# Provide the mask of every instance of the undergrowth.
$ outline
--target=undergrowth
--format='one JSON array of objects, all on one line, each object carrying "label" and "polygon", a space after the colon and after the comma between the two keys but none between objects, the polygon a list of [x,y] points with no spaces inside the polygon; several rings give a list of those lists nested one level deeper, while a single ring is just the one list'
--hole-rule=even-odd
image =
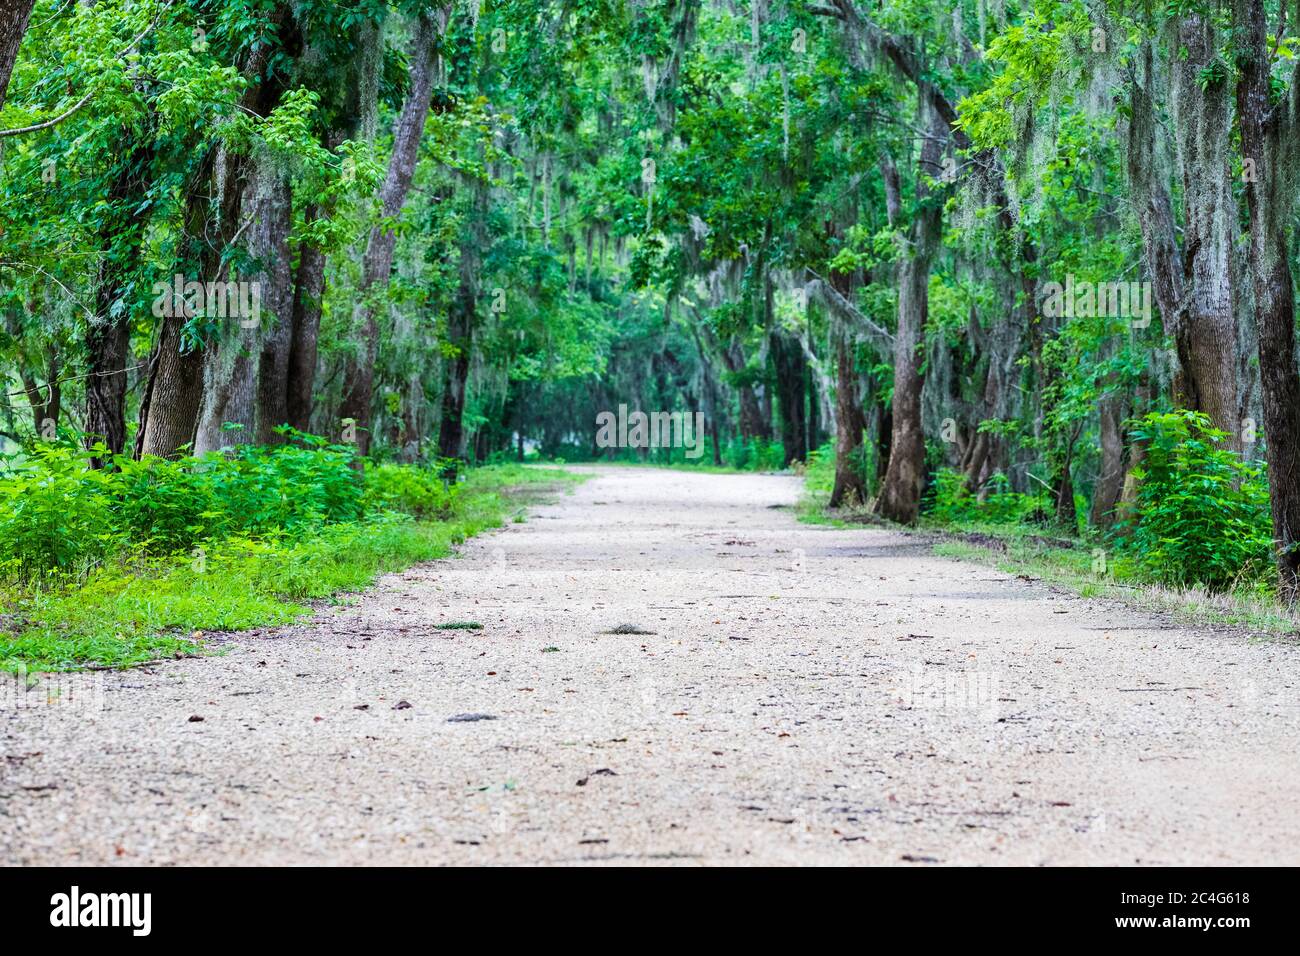
[{"label": "undergrowth", "polygon": [[90,470],[85,452],[71,445],[46,445],[6,461],[0,484],[0,669],[65,670],[88,665],[123,666],[162,657],[201,653],[205,634],[284,624],[307,611],[306,602],[364,588],[380,574],[449,555],[455,543],[505,522],[521,488],[580,480],[562,471],[507,465],[469,470],[458,483],[443,482],[440,468],[387,464],[356,469],[351,449],[294,433],[289,444],[175,461],[118,459],[114,470]]},{"label": "undergrowth", "polygon": [[[1041,480],[1037,492],[1017,492],[1005,476],[996,474],[979,489],[968,489],[962,474],[945,466],[933,470],[927,483],[919,528],[950,536],[936,547],[936,553],[996,563],[1007,570],[1067,584],[1083,595],[1144,596],[1160,604],[1218,620],[1276,629],[1295,629],[1294,615],[1277,604],[1267,481],[1262,464],[1225,447],[1225,437],[1199,412],[1151,413],[1127,426],[1146,454],[1132,474],[1137,491],[1109,530],[1064,528],[1052,520],[1051,501]],[[834,449],[828,445],[809,460],[800,520],[844,526],[875,519],[862,504],[832,511],[827,507],[834,479]],[[1086,514],[1088,502],[1082,495],[1075,497],[1078,510]]]}]

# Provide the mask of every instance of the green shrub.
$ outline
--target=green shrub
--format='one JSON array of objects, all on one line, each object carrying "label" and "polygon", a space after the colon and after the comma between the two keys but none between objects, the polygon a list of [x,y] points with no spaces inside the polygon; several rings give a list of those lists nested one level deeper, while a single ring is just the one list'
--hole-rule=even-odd
[{"label": "green shrub", "polygon": [[200,545],[232,539],[299,539],[327,525],[350,523],[379,512],[401,512],[420,518],[446,518],[454,497],[434,470],[412,466],[372,465],[363,476],[356,469],[353,448],[329,444],[326,440],[286,429],[287,443],[267,447],[238,446],[228,455],[214,453],[172,461],[149,456],[139,461],[117,455],[109,469],[91,469],[90,457],[106,457],[102,448],[90,452],[73,443],[38,444],[27,454],[6,458],[0,477],[0,579],[24,581],[49,573],[83,575],[112,556],[133,559],[184,553]]},{"label": "green shrub", "polygon": [[1230,450],[1218,447],[1226,435],[1212,427],[1206,415],[1180,410],[1172,413],[1153,413],[1131,424],[1133,436],[1147,444],[1143,466],[1134,472],[1140,484],[1133,516],[1118,527],[1117,545],[1144,575],[1174,586],[1200,585],[1218,591],[1249,580],[1264,578],[1272,564],[1272,540],[1268,489],[1261,465],[1246,462]]},{"label": "green shrub", "polygon": [[447,483],[441,476],[438,467],[422,468],[389,464],[367,465],[365,476],[365,494],[364,501],[367,511],[388,510],[406,513],[421,518],[444,518],[451,510],[459,485]]},{"label": "green shrub", "polygon": [[932,497],[926,516],[938,523],[948,525],[993,524],[1014,524],[1023,522],[1044,507],[1043,496],[1019,493],[1011,490],[1009,480],[1004,474],[995,474],[988,481],[982,497],[966,489],[964,474],[943,466],[936,470],[929,493]]},{"label": "green shrub", "polygon": [[757,438],[745,439],[736,435],[723,447],[722,456],[726,465],[737,470],[766,471],[780,470],[784,464],[783,445],[778,441]]},{"label": "green shrub", "polygon": [[829,498],[834,486],[835,472],[835,448],[833,442],[829,442],[810,452],[804,475],[804,485],[807,492],[813,495]]},{"label": "green shrub", "polygon": [[88,470],[85,452],[66,445],[42,445],[24,462],[12,466],[0,484],[0,572],[7,577],[54,569],[69,570],[95,561],[125,544],[128,538],[116,508],[119,502],[111,476]]},{"label": "green shrub", "polygon": [[[86,453],[72,445],[39,447],[30,457],[10,460],[0,478],[0,598],[6,609],[0,624],[0,672],[24,667],[59,671],[92,662],[114,666],[200,650],[203,633],[282,624],[307,611],[299,602],[365,587],[378,574],[447,555],[455,544],[488,528],[502,526],[508,504],[500,492],[529,484],[541,486],[582,480],[576,475],[515,465],[474,469],[447,491],[435,470],[414,466],[380,466],[366,469],[364,486],[350,450],[293,435],[293,444],[180,461],[119,461],[120,471],[90,471]],[[438,520],[417,520],[414,513],[441,512]]]}]

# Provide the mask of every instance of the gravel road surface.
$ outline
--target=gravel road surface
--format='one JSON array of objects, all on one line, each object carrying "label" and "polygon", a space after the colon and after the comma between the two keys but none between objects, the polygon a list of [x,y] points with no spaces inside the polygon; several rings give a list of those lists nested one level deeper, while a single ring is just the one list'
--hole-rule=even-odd
[{"label": "gravel road surface", "polygon": [[[1084,599],[986,567],[935,557],[926,538],[875,529],[838,530],[797,523],[791,509],[801,490],[797,478],[597,467],[595,479],[532,509],[527,521],[467,542],[459,557],[384,577],[374,589],[283,629],[229,636],[217,655],[120,672],[78,674],[0,698],[0,858],[10,864],[577,864],[1300,864],[1300,649],[1288,640],[1191,627],[1134,606]],[[472,621],[482,629],[438,627]]]}]

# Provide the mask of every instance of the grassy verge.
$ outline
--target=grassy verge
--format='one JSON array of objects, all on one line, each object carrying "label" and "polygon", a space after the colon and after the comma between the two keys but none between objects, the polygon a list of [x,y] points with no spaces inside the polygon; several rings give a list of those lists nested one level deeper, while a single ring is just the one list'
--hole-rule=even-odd
[{"label": "grassy verge", "polygon": [[811,463],[806,477],[804,495],[795,510],[799,521],[838,528],[885,527],[908,534],[921,534],[936,538],[932,551],[938,556],[980,563],[1025,578],[1044,581],[1070,590],[1081,596],[1112,599],[1168,614],[1191,625],[1232,626],[1274,636],[1292,636],[1300,633],[1300,615],[1278,604],[1274,598],[1242,588],[1214,593],[1200,588],[1168,588],[1143,579],[1131,563],[1113,553],[1101,539],[1065,539],[1059,534],[1026,524],[946,523],[923,519],[917,531],[904,530],[888,524],[861,507],[831,510],[828,506],[833,475],[833,459],[825,451]]},{"label": "grassy verge", "polygon": [[583,480],[580,474],[516,465],[498,465],[469,471],[449,514],[438,520],[423,520],[387,511],[359,521],[328,525],[305,537],[235,537],[190,554],[101,565],[77,583],[11,586],[3,593],[4,613],[0,617],[0,670],[69,670],[89,666],[124,666],[162,657],[202,654],[205,634],[284,624],[309,611],[306,602],[366,588],[381,574],[449,555],[453,546],[482,531],[502,526],[509,518],[521,519],[525,505],[551,489]]},{"label": "grassy verge", "polygon": [[1238,627],[1273,636],[1295,636],[1300,630],[1300,615],[1286,609],[1270,597],[1246,591],[1211,592],[1200,588],[1170,588],[1137,579],[1123,564],[1107,561],[1105,573],[1099,572],[1097,549],[1083,541],[1073,548],[1057,547],[1026,529],[980,529],[956,531],[947,527],[932,530],[947,537],[933,545],[935,555],[986,564],[1008,573],[1061,586],[1081,596],[1106,598],[1169,614],[1191,625],[1212,625]]}]

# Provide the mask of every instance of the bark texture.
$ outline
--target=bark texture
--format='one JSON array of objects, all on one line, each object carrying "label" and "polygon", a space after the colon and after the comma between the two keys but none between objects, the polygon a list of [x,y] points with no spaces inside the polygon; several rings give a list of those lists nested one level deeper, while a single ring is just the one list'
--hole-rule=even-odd
[{"label": "bark texture", "polygon": [[[163,318],[153,353],[141,411],[141,422],[136,441],[136,455],[176,456],[195,441],[204,400],[205,363],[203,343],[192,327],[190,309],[177,306],[173,315]],[[224,147],[211,147],[187,184],[184,223],[184,249],[179,263],[185,278],[204,283],[226,279],[223,255],[238,234],[249,158]],[[279,94],[259,82],[271,57],[272,44],[262,42],[246,56],[241,73],[251,82],[240,102],[240,108],[264,115],[269,101]],[[273,15],[273,23],[278,27],[288,15],[288,7],[280,4]]]},{"label": "bark texture", "polygon": [[457,294],[448,315],[448,343],[452,351],[444,363],[443,389],[438,446],[440,457],[462,459],[465,455],[464,409],[477,316],[482,258],[487,247],[488,183],[479,178],[472,183],[473,200],[469,218],[459,250]]},{"label": "bark texture", "polygon": [[[326,285],[327,254],[319,246],[305,241],[298,248],[298,265],[295,271],[285,401],[285,416],[290,426],[301,431],[310,431],[319,349],[319,331]],[[361,20],[353,28],[354,54],[345,75],[352,83],[343,93],[344,110],[338,126],[325,136],[325,146],[333,152],[346,139],[374,140],[377,122],[379,82],[383,61],[383,24],[382,17],[376,20]],[[303,211],[303,221],[308,224],[333,215],[334,208],[309,205]]]},{"label": "bark texture", "polygon": [[1238,333],[1234,303],[1235,260],[1232,241],[1237,232],[1237,210],[1229,177],[1233,121],[1231,95],[1226,72],[1220,77],[1213,69],[1220,41],[1211,21],[1193,13],[1178,20],[1176,50],[1183,51],[1173,67],[1174,123],[1184,187],[1184,302],[1178,318],[1177,336],[1179,359],[1185,375],[1182,405],[1206,413],[1215,427],[1228,434],[1227,445],[1237,451],[1241,448],[1236,356]]},{"label": "bark texture", "polygon": [[[261,158],[252,169],[241,206],[249,221],[246,230],[246,251],[256,270],[237,279],[253,285],[261,302],[256,325],[251,316],[237,315],[218,320],[222,327],[221,338],[205,350],[205,395],[194,447],[199,454],[242,443],[272,444],[280,439],[272,429],[286,422],[288,351],[290,342],[292,290],[288,239],[291,223],[291,204],[288,180],[268,158]],[[240,425],[239,429],[228,429],[226,425]]]},{"label": "bark texture", "polygon": [[[326,255],[319,247],[305,242],[299,249],[299,262],[295,275],[291,323],[292,328],[286,387],[285,412],[288,423],[297,430],[308,431],[313,407],[313,392],[319,349],[319,332],[325,286]],[[304,212],[309,223],[317,214],[313,206]]]},{"label": "bark texture", "polygon": [[1100,528],[1109,528],[1116,520],[1115,509],[1119,503],[1125,480],[1123,427],[1125,401],[1123,396],[1116,392],[1110,392],[1102,397],[1099,403],[1099,434],[1101,457],[1098,476],[1094,488],[1090,519],[1092,524]]},{"label": "bark texture", "polygon": [[284,440],[275,430],[289,422],[288,404],[290,363],[293,343],[294,290],[289,235],[292,225],[292,206],[290,185],[287,175],[274,168],[260,173],[253,232],[249,239],[261,270],[253,277],[262,287],[261,320],[261,342],[257,381],[255,435],[258,444],[273,444]]},{"label": "bark texture", "polygon": [[442,401],[438,443],[439,455],[444,458],[463,458],[465,452],[464,409],[477,307],[477,263],[468,261],[474,254],[462,252],[461,278],[456,297],[448,316],[448,344],[454,352],[444,360]]},{"label": "bark texture", "polygon": [[719,351],[729,373],[733,378],[733,386],[737,393],[739,408],[739,427],[742,437],[749,439],[757,438],[770,439],[772,435],[772,430],[753,385],[747,380],[737,380],[737,376],[747,375],[747,362],[743,348],[739,342],[733,340],[732,344]]},{"label": "bark texture", "polygon": [[5,0],[0,7],[0,107],[3,107],[8,87],[21,43],[26,31],[35,0]]},{"label": "bark texture", "polygon": [[1179,53],[1168,66],[1175,143],[1183,188],[1184,226],[1181,247],[1158,139],[1161,129],[1156,110],[1159,79],[1151,39],[1144,42],[1129,80],[1130,116],[1126,136],[1128,174],[1143,239],[1144,257],[1165,333],[1175,343],[1176,363],[1171,372],[1172,395],[1176,406],[1203,412],[1229,436],[1228,446],[1240,450],[1240,406],[1236,349],[1239,334],[1234,304],[1236,267],[1232,242],[1237,230],[1237,211],[1230,178],[1232,125],[1231,93],[1225,76],[1217,79],[1214,70],[1220,40],[1211,21],[1192,13],[1174,22],[1171,47]]},{"label": "bark texture", "polygon": [[[1158,125],[1154,103],[1155,67],[1152,46],[1149,40],[1144,42],[1136,61],[1141,70],[1135,69],[1129,79],[1129,97],[1130,117],[1126,132],[1127,171],[1143,242],[1144,258],[1166,336],[1178,340],[1178,317],[1183,297],[1183,275],[1178,248],[1172,202],[1158,158],[1161,154],[1157,148]],[[1175,370],[1174,392],[1176,396],[1185,391],[1180,383],[1181,372]]]},{"label": "bark texture", "polygon": [[[173,315],[163,318],[153,353],[141,409],[141,425],[137,435],[136,454],[176,457],[194,442],[204,394],[204,356],[200,342],[186,330],[193,315],[183,303],[176,303]],[[202,282],[222,279],[221,253],[236,233],[241,205],[242,160],[224,149],[216,148],[200,164],[186,192],[184,274]],[[216,193],[216,202],[211,200],[209,189]]]},{"label": "bark texture", "polygon": [[1243,34],[1238,51],[1239,79],[1236,98],[1244,159],[1253,162],[1254,172],[1245,182],[1250,224],[1250,270],[1257,313],[1260,378],[1274,537],[1278,561],[1280,594],[1293,604],[1300,589],[1300,371],[1296,359],[1294,286],[1289,264],[1289,228],[1294,215],[1300,112],[1300,75],[1293,75],[1286,95],[1278,103],[1272,103],[1266,16],[1261,0],[1238,0],[1236,7],[1237,28]]}]

